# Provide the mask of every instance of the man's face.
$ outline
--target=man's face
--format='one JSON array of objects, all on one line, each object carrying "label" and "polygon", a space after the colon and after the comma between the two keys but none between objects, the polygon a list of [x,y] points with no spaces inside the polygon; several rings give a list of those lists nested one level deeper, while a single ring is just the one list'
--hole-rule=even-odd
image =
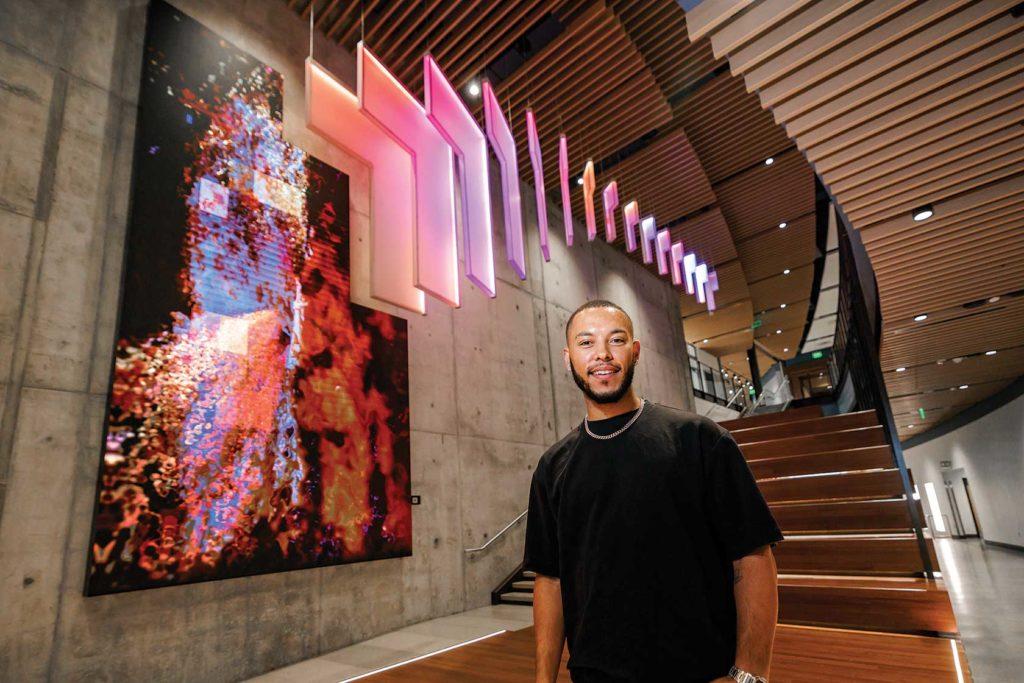
[{"label": "man's face", "polygon": [[586,309],[578,314],[573,320],[568,333],[567,346],[563,353],[566,366],[581,390],[592,400],[598,403],[613,403],[621,399],[630,388],[636,363],[639,357],[639,341],[633,339],[631,323],[625,314],[612,307]]}]

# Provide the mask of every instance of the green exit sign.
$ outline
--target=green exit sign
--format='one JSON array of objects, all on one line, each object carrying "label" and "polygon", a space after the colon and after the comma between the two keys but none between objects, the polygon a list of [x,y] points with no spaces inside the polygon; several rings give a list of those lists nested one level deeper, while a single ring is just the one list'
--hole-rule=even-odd
[{"label": "green exit sign", "polygon": [[922,420],[926,419],[926,416],[925,409],[919,407],[918,412],[919,415]]},{"label": "green exit sign", "polygon": [[822,358],[824,354],[823,353],[822,351],[815,351],[811,353],[812,359],[818,359]]},{"label": "green exit sign", "polygon": [[755,395],[755,391],[754,387],[748,387],[748,392],[751,397],[752,397]]},{"label": "green exit sign", "polygon": [[760,327],[762,324],[762,322],[759,318],[754,320],[752,324],[752,329],[756,329]]}]

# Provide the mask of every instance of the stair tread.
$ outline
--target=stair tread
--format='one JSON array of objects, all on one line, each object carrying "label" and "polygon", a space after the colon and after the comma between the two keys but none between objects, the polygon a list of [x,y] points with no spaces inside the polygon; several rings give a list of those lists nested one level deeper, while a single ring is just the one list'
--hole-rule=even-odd
[{"label": "stair tread", "polygon": [[826,434],[853,429],[880,426],[874,410],[868,410],[774,424],[744,427],[740,425],[729,430],[738,443],[774,440],[780,438]]},{"label": "stair tread", "polygon": [[532,592],[534,587],[534,582],[531,580],[525,580],[521,581],[516,581],[512,583],[512,588],[517,590],[530,591]]},{"label": "stair tread", "polygon": [[939,581],[916,577],[880,577],[858,576],[798,575],[791,575],[779,574],[778,579],[778,586],[846,588],[896,590],[930,590],[945,591],[943,584]]},{"label": "stair tread", "polygon": [[506,600],[518,602],[533,602],[533,594],[531,593],[513,591],[511,592],[504,593],[500,596],[502,600]]}]

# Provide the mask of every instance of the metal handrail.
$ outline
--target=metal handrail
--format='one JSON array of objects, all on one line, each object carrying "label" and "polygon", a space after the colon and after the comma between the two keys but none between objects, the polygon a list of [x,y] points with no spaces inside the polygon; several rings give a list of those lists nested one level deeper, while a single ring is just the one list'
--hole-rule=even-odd
[{"label": "metal handrail", "polygon": [[528,509],[522,512],[489,540],[481,546],[476,548],[469,548],[464,550],[464,552],[469,553],[481,551],[485,549],[506,532],[526,515],[528,511]]},{"label": "metal handrail", "polygon": [[[724,408],[728,409],[739,396],[743,395],[746,386],[742,386],[737,389],[724,407]],[[715,408],[719,407],[717,403],[713,403],[711,407],[707,412],[702,415],[707,418]],[[742,409],[740,412],[742,413]]]}]

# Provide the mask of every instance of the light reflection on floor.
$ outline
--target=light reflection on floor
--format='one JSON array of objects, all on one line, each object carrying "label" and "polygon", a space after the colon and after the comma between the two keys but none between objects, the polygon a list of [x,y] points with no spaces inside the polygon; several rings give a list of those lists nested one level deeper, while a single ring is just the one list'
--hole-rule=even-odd
[{"label": "light reflection on floor", "polygon": [[1024,600],[1024,552],[984,545],[977,539],[959,539],[941,538],[935,540],[936,550],[957,619],[970,670],[975,681],[1022,680],[1021,672],[1024,667]]}]

